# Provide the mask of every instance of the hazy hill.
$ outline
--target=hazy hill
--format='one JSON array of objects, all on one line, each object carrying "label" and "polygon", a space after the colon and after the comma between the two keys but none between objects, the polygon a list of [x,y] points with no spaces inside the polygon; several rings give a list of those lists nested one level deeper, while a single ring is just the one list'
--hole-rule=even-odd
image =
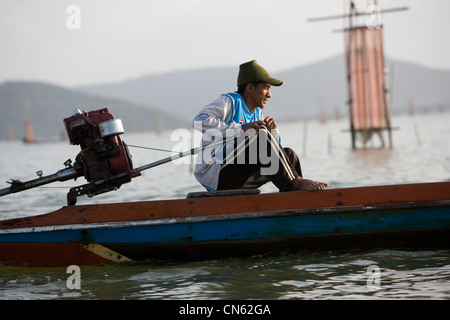
[{"label": "hazy hill", "polygon": [[[77,89],[85,92],[108,97],[115,97],[142,104],[150,101],[158,106],[164,111],[190,119],[205,105],[221,93],[235,91],[238,67],[230,68],[204,69],[149,75],[122,82],[85,86]],[[321,112],[334,113],[337,108],[344,115],[347,111],[347,91],[345,65],[344,57],[340,55],[312,64],[273,74],[284,81],[284,85],[272,89],[272,98],[266,107],[265,113],[270,114],[280,120],[296,120],[308,118],[318,118]],[[398,113],[408,111],[410,103],[414,103],[416,109],[450,109],[450,71],[436,70],[387,58],[384,66],[391,72],[387,77],[388,86],[393,88],[393,111]],[[388,83],[393,79],[392,84]]]},{"label": "hazy hill", "polygon": [[[40,137],[56,137],[64,135],[63,119],[71,115],[74,109],[91,110],[108,107],[116,118],[121,118],[128,133],[134,129],[141,130],[171,129],[189,126],[194,115],[205,105],[222,93],[235,91],[238,66],[231,68],[216,68],[174,72],[163,74],[149,75],[122,82],[86,86],[73,89],[43,83],[29,82],[7,82],[0,85],[0,140],[5,140],[10,130],[16,139],[22,139],[24,135],[24,122],[27,118],[33,121],[35,136]],[[336,56],[316,63],[273,74],[284,81],[283,85],[272,89],[272,98],[266,107],[265,113],[274,117],[279,121],[310,119],[318,119],[321,114],[325,112],[332,116],[337,108],[343,116],[347,113],[347,89],[344,56]],[[386,68],[391,71],[387,78],[389,87],[393,88],[393,111],[398,114],[408,111],[411,102],[417,110],[450,110],[450,70],[437,70],[386,58]]]},{"label": "hazy hill", "polygon": [[107,107],[114,117],[122,120],[126,133],[135,129],[141,131],[145,130],[154,131],[158,129],[172,129],[180,127],[186,127],[190,124],[158,110],[115,98],[103,98],[50,84],[34,82],[6,82],[0,85],[0,140],[6,139],[8,133],[12,133],[15,139],[22,139],[24,135],[24,120],[32,120],[36,138],[63,137],[64,133],[63,119],[71,115],[76,108],[89,111]]},{"label": "hazy hill", "polygon": [[210,69],[203,69],[174,72],[163,74],[149,75],[123,82],[96,85],[81,87],[77,88],[78,90],[102,96],[120,98],[140,103],[146,101],[150,101],[167,112],[181,116],[191,120],[197,111],[217,96],[222,93],[234,91],[236,86],[236,79],[237,71],[232,68],[214,68]]}]

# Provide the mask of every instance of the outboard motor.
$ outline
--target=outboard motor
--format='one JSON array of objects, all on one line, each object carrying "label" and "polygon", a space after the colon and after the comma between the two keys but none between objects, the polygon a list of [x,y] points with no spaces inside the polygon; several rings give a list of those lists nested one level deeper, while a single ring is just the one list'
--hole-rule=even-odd
[{"label": "outboard motor", "polygon": [[[44,176],[41,170],[37,171],[38,178],[24,182],[16,179],[11,179],[9,187],[0,189],[0,197],[13,193],[19,192],[58,181],[62,182],[84,176],[89,183],[71,188],[67,196],[67,205],[75,205],[78,196],[83,195],[90,197],[107,192],[119,189],[122,184],[130,182],[132,178],[140,176],[142,171],[170,162],[185,156],[193,155],[201,151],[204,147],[194,148],[133,169],[131,158],[126,144],[121,140],[120,136],[124,131],[121,120],[114,118],[107,108],[94,111],[81,111],[77,109],[72,116],[64,119],[64,123],[68,139],[72,145],[79,145],[81,150],[76,157],[74,163],[69,159],[64,162],[65,168],[60,170],[53,174]],[[215,144],[223,144],[222,139]],[[215,145],[207,145],[211,147]]]},{"label": "outboard motor", "polygon": [[76,145],[80,145],[81,149],[80,153],[76,156],[74,167],[78,174],[85,177],[89,184],[78,187],[72,188],[68,194],[68,204],[72,205],[76,203],[76,198],[81,195],[86,194],[90,197],[106,192],[119,189],[122,184],[131,181],[132,162],[128,149],[119,136],[124,132],[122,121],[114,118],[107,108],[88,112],[77,109],[72,116],[64,119],[65,126],[68,138],[71,144]]}]

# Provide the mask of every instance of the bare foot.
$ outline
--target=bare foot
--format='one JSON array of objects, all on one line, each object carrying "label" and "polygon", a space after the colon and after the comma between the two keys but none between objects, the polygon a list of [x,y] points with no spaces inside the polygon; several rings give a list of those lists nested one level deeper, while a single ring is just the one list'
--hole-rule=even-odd
[{"label": "bare foot", "polygon": [[298,177],[290,182],[287,186],[283,191],[318,191],[323,190],[329,186],[329,184],[327,183],[315,181]]}]

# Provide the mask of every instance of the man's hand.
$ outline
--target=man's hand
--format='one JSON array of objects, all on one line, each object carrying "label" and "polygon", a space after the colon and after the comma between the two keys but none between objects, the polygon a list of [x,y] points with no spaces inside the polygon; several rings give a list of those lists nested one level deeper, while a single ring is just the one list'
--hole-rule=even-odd
[{"label": "man's hand", "polygon": [[277,126],[275,120],[271,117],[269,116],[264,119],[264,124],[268,130],[273,130],[277,129]]},{"label": "man's hand", "polygon": [[260,126],[265,124],[263,120],[259,120],[255,122],[251,122],[243,125],[242,128],[244,131],[245,132],[250,129],[254,129],[257,132],[259,132]]},{"label": "man's hand", "polygon": [[242,128],[244,131],[245,132],[249,129],[253,129],[257,132],[259,132],[259,129],[261,125],[264,125],[269,131],[277,129],[277,126],[275,121],[272,117],[268,116],[263,120],[259,120],[255,122],[251,122],[243,125]]}]

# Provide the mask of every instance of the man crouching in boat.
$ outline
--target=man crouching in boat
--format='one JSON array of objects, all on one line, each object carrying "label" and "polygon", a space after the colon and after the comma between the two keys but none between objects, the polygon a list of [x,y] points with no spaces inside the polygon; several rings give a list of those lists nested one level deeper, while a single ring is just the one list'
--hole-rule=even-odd
[{"label": "man crouching in boat", "polygon": [[[271,85],[280,86],[283,82],[270,76],[268,72],[254,60],[240,65],[237,82],[238,88],[237,92],[224,94],[219,97],[201,110],[195,117],[193,121],[193,127],[203,132],[202,147],[202,152],[199,156],[196,164],[194,174],[197,180],[209,191],[248,188],[257,188],[270,181],[281,191],[315,191],[324,190],[329,184],[302,178],[300,162],[295,152],[289,148],[281,148],[281,141],[275,120],[270,117],[264,117],[261,111],[271,96],[270,89]],[[212,142],[221,140],[225,141],[218,147],[208,147]],[[270,161],[266,161],[270,155]]]}]

